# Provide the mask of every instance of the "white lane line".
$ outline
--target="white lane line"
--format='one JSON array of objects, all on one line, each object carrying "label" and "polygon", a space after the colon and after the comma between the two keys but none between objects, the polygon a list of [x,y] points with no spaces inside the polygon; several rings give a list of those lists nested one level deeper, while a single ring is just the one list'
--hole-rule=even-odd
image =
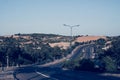
[{"label": "white lane line", "polygon": [[47,78],[50,78],[50,76],[44,74],[36,71],[36,73],[43,76]]},{"label": "white lane line", "polygon": [[44,74],[37,71],[35,71],[36,73],[43,76],[47,78],[52,78],[50,79],[58,80],[58,79],[50,77],[50,76]]}]

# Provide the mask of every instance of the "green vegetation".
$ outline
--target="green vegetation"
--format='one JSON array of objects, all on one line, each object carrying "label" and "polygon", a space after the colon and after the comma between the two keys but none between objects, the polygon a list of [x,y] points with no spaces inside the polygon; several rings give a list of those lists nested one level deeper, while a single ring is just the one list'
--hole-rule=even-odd
[{"label": "green vegetation", "polygon": [[[120,72],[119,70],[120,64],[120,36],[116,37],[110,37],[106,40],[102,39],[96,40],[98,41],[93,41],[92,44],[95,44],[95,49],[94,53],[96,53],[95,58],[93,59],[84,59],[83,57],[82,61],[80,57],[76,59],[78,60],[76,61],[70,61],[70,60],[66,62],[65,63],[63,67],[70,69],[77,70],[92,71],[103,72],[103,71],[107,72],[105,71],[110,72]],[[109,46],[109,48],[104,50],[103,47],[106,47],[106,44],[108,48]],[[107,41],[111,41],[111,43],[109,45],[105,43],[109,42]],[[92,42],[87,42],[90,43]]]},{"label": "green vegetation", "polygon": [[115,61],[113,61],[113,59],[111,57],[107,56],[103,58],[104,64],[105,62],[105,67],[106,71],[110,72],[114,72],[117,71],[117,66]]},{"label": "green vegetation", "polygon": [[106,65],[106,67],[105,67],[107,71],[114,72],[118,71],[120,64],[120,36],[116,37],[113,37],[112,40],[111,46],[112,45],[109,49],[104,52],[105,53],[100,56],[105,63]]},{"label": "green vegetation", "polygon": [[[52,47],[48,44],[51,43],[59,42],[63,41],[67,42],[71,39],[70,38],[69,36],[65,36],[49,34],[15,34],[14,36],[8,37],[1,36],[0,39],[0,66],[7,66],[7,58],[9,61],[8,65],[11,66],[31,64],[43,64],[49,62],[51,62],[55,60],[60,59],[64,57],[72,51],[77,46],[87,44],[93,44],[95,49],[94,51],[95,55],[95,58],[93,59],[87,59],[81,58],[84,56],[84,52],[81,53],[81,55],[77,56],[78,57],[74,60],[69,60],[65,61],[63,67],[66,68],[74,70],[94,71],[100,71],[117,72],[120,68],[120,36],[114,37],[109,37],[105,40],[106,39],[101,39],[94,41],[84,42],[80,43],[76,42],[74,45],[67,49],[66,50],[56,46],[57,47]],[[107,44],[107,42],[110,42],[110,44]],[[107,48],[106,49],[102,49],[105,48]],[[105,47],[110,47],[108,48]]]},{"label": "green vegetation", "polygon": [[76,60],[66,60],[64,63],[63,67],[66,68],[74,70],[76,67],[79,67],[79,62],[76,58]]},{"label": "green vegetation", "polygon": [[94,65],[93,61],[92,61],[88,59],[83,59],[79,61],[80,66],[76,68],[79,70],[92,71],[94,70]]},{"label": "green vegetation", "polygon": [[55,41],[54,39],[60,35],[46,34],[17,34],[15,35],[14,35],[10,37],[0,37],[0,66],[7,66],[7,58],[9,60],[9,64],[8,65],[11,66],[21,65],[30,64],[34,64],[34,63],[38,64],[42,64],[53,61],[57,59],[59,59],[67,55],[67,50],[61,49],[59,48],[61,47],[56,47],[52,48],[48,43],[52,41],[52,42],[56,42]]}]

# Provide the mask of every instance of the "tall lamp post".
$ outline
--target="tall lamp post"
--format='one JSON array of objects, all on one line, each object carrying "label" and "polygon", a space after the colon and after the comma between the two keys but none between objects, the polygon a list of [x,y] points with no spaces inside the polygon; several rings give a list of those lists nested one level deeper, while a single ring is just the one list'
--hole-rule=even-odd
[{"label": "tall lamp post", "polygon": [[70,28],[70,34],[71,38],[70,43],[70,48],[72,46],[72,42],[73,36],[72,31],[74,30],[71,30],[75,27],[79,27],[81,25],[74,25],[74,26],[63,24],[63,26],[66,26]]}]

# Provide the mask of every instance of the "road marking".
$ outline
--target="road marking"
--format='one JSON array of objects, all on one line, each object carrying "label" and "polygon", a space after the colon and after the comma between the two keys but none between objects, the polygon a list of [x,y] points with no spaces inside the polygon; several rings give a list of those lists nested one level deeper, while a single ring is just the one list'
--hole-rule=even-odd
[{"label": "road marking", "polygon": [[37,71],[36,72],[36,73],[43,76],[47,78],[50,78],[54,80],[58,80],[59,79],[53,78],[52,78],[49,76],[44,74]]},{"label": "road marking", "polygon": [[36,71],[36,73],[41,75],[47,78],[50,78],[50,76],[44,74]]}]

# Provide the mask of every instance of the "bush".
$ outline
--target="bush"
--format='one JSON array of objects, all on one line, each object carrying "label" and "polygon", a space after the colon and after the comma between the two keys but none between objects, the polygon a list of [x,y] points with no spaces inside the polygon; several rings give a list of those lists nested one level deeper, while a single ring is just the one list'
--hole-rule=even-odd
[{"label": "bush", "polygon": [[79,62],[80,66],[78,67],[75,68],[79,70],[90,71],[94,71],[94,65],[93,61],[92,61],[88,59],[84,59]]},{"label": "bush", "polygon": [[78,61],[76,60],[67,60],[69,61],[65,61],[63,65],[64,68],[73,69],[71,70],[75,69],[75,67],[79,66]]},{"label": "bush", "polygon": [[111,57],[107,56],[103,58],[103,60],[105,63],[105,70],[109,72],[115,72],[117,70],[117,66],[115,62],[116,61],[113,61]]}]

